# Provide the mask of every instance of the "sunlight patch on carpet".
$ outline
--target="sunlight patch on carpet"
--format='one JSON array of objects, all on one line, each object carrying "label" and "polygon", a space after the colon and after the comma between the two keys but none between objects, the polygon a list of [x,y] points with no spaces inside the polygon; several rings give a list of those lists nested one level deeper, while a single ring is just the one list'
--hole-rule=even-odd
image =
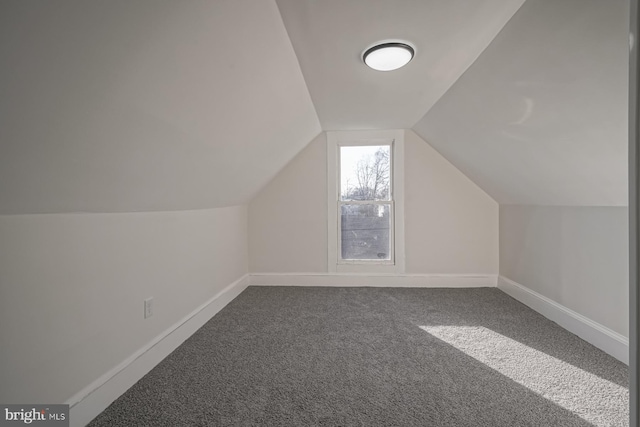
[{"label": "sunlight patch on carpet", "polygon": [[485,365],[560,406],[572,412],[588,422],[600,425],[613,412],[620,414],[628,412],[628,389],[577,367],[484,327],[468,326],[419,326],[425,331],[479,361]]}]

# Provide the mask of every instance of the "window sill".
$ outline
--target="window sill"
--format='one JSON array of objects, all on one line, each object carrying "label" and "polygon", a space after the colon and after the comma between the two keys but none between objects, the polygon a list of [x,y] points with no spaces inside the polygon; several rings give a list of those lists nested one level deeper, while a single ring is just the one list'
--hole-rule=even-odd
[{"label": "window sill", "polygon": [[396,263],[382,263],[373,261],[375,262],[361,263],[363,262],[355,263],[338,263],[333,265],[334,269],[330,269],[330,272],[343,273],[387,273],[400,274],[404,273],[404,268]]}]

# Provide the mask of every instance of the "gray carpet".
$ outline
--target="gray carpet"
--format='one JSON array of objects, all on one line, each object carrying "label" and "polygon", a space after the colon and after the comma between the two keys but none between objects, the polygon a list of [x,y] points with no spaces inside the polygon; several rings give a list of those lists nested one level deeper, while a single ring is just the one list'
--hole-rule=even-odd
[{"label": "gray carpet", "polygon": [[268,287],[250,287],[89,424],[93,426],[492,426],[628,426],[628,367],[494,288],[455,289]]}]

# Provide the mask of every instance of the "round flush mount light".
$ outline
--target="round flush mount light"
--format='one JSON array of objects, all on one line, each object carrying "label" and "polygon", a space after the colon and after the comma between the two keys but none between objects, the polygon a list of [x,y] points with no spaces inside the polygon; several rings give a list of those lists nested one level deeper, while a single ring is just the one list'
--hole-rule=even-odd
[{"label": "round flush mount light", "polygon": [[402,67],[412,60],[415,52],[414,48],[405,43],[399,42],[387,42],[373,46],[365,51],[362,58],[366,65],[375,70],[382,71],[391,71]]}]

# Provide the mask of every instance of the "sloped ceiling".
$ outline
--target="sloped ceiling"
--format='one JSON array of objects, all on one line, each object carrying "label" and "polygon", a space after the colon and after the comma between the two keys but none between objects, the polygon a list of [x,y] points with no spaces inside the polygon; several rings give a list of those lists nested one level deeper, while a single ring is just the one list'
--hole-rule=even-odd
[{"label": "sloped ceiling", "polygon": [[627,0],[528,0],[479,58],[414,128],[416,132],[499,202],[503,204],[577,205],[627,205],[628,37],[629,5]]},{"label": "sloped ceiling", "polygon": [[[411,128],[500,203],[579,205],[622,205],[626,203],[628,0],[320,0],[112,0],[108,2],[3,0],[0,10],[0,214],[56,212],[113,212],[210,208],[247,203],[289,160],[322,130]],[[391,73],[371,71],[361,63],[361,52],[379,40],[404,39],[416,45],[416,57],[407,67]]]},{"label": "sloped ceiling", "polygon": [[[481,53],[525,0],[348,0],[276,0],[298,58],[321,123],[324,130],[377,129],[410,128],[429,110]],[[399,39],[411,42],[416,48],[416,57],[405,68],[392,72],[379,72],[362,65],[361,53],[377,41]]]},{"label": "sloped ceiling", "polygon": [[3,0],[0,4],[0,214],[91,211],[104,212],[197,209],[247,203],[270,178],[321,131],[320,126],[294,52],[274,1],[236,0],[115,0],[105,1],[61,0],[57,1]]}]

